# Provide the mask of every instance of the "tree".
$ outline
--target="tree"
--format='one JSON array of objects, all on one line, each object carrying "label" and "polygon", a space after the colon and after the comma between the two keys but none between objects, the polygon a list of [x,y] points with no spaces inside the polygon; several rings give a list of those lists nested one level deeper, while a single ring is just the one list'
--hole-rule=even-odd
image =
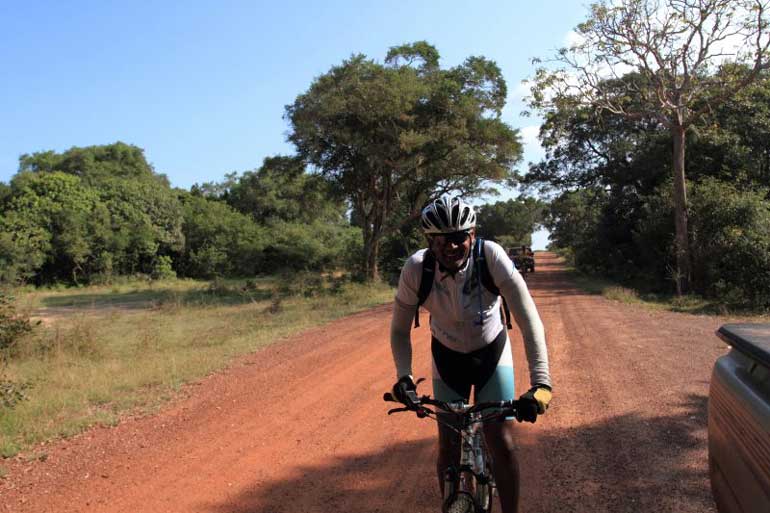
[{"label": "tree", "polygon": [[598,227],[602,209],[606,202],[606,192],[600,188],[583,188],[575,191],[566,191],[551,201],[545,215],[544,224],[550,233],[551,246],[559,249],[568,250],[572,257],[573,263],[579,270],[593,267],[595,263],[592,257],[596,252],[597,240],[596,234]]},{"label": "tree", "polygon": [[19,172],[14,176],[9,189],[2,191],[2,215],[0,219],[0,281],[22,281],[33,277],[38,283],[64,279],[74,283],[91,279],[99,274],[150,272],[159,256],[176,255],[184,249],[181,206],[175,193],[164,176],[155,174],[140,148],[120,143],[110,145],[73,148],[61,154],[50,151],[20,157]]},{"label": "tree", "polygon": [[181,199],[184,220],[183,227],[185,248],[178,262],[178,266],[183,276],[199,278],[211,278],[217,276],[244,276],[253,275],[259,271],[259,259],[267,238],[264,228],[257,225],[249,216],[236,211],[226,203],[182,192]]},{"label": "tree", "polygon": [[362,229],[364,246],[362,267],[369,280],[378,278],[378,252],[382,236],[399,228],[388,221],[390,215],[406,204],[410,215],[405,222],[418,216],[420,208],[430,199],[444,192],[459,191],[467,195],[485,191],[485,181],[501,181],[512,177],[511,167],[520,159],[521,149],[517,132],[506,125],[500,118],[507,91],[505,82],[496,64],[482,57],[471,57],[457,67],[441,70],[438,51],[424,41],[390,48],[384,65],[356,54],[316,79],[307,91],[286,107],[286,116],[291,125],[289,140],[295,144],[299,155],[316,167],[350,202]]},{"label": "tree", "polygon": [[[730,98],[753,81],[768,65],[767,56],[770,40],[766,0],[624,0],[618,2],[603,0],[591,6],[591,16],[577,27],[579,41],[556,53],[557,70],[537,69],[530,105],[542,111],[551,112],[564,102],[577,103],[632,119],[653,118],[670,131],[673,144],[673,174],[676,237],[677,293],[685,293],[689,288],[691,266],[687,225],[687,199],[685,177],[685,136],[688,128],[713,107]],[[728,60],[748,64],[748,73],[713,73]]]},{"label": "tree", "polygon": [[92,256],[92,236],[102,230],[93,222],[98,218],[92,215],[99,202],[96,191],[84,185],[79,177],[59,172],[51,172],[43,174],[24,172],[14,177],[12,184],[12,198],[9,202],[9,207],[0,220],[0,233],[3,241],[0,245],[0,260],[8,266],[3,278],[9,281],[23,280],[37,274],[39,278],[63,278],[77,282]]},{"label": "tree", "polygon": [[118,142],[112,144],[84,147],[73,147],[61,154],[51,151],[47,151],[22,155],[19,159],[19,172],[44,172],[59,171],[78,176],[88,185],[108,178],[145,179],[161,179],[168,187],[168,183],[164,176],[155,174],[151,165],[146,161],[143,150],[136,146]]},{"label": "tree", "polygon": [[537,226],[541,224],[544,205],[541,201],[533,198],[525,197],[483,205],[477,210],[477,232],[483,238],[497,241],[504,240],[509,241],[508,246],[512,243],[530,245],[532,234]]},{"label": "tree", "polygon": [[265,158],[263,165],[258,170],[246,172],[230,185],[224,196],[228,204],[240,212],[251,215],[257,223],[264,224],[269,221],[277,221],[309,223],[315,220],[343,221],[345,209],[343,197],[334,197],[328,183],[321,175],[306,173],[305,164],[300,157],[279,156]]}]

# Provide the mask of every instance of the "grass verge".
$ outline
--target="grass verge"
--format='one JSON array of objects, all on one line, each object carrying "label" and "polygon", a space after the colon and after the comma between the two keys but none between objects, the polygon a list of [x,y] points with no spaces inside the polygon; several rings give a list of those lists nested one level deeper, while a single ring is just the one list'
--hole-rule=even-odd
[{"label": "grass verge", "polygon": [[10,457],[42,441],[76,434],[93,425],[113,425],[126,413],[140,414],[154,411],[177,392],[182,385],[223,368],[237,356],[254,351],[279,339],[329,321],[391,300],[394,290],[384,285],[367,286],[336,279],[324,279],[307,275],[288,282],[274,278],[262,280],[201,282],[180,280],[162,283],[128,283],[121,286],[27,292],[20,296],[20,310],[49,319],[14,346],[4,375],[13,382],[28,383],[27,398],[12,409],[0,409],[0,456]]},{"label": "grass verge", "polygon": [[750,318],[758,322],[770,322],[770,315],[764,311],[756,311],[741,309],[731,309],[728,305],[714,300],[710,300],[694,294],[679,297],[675,295],[646,292],[620,285],[605,278],[583,274],[573,269],[569,269],[570,276],[574,284],[582,290],[591,294],[601,295],[605,298],[629,304],[635,304],[654,309],[697,315],[707,315],[736,316]]}]

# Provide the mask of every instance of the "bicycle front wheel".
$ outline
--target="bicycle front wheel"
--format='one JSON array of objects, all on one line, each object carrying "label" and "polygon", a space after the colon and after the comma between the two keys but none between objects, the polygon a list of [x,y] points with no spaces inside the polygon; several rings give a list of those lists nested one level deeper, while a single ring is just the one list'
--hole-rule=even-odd
[{"label": "bicycle front wheel", "polygon": [[445,509],[445,513],[478,513],[472,497],[466,493],[458,493],[452,502]]}]

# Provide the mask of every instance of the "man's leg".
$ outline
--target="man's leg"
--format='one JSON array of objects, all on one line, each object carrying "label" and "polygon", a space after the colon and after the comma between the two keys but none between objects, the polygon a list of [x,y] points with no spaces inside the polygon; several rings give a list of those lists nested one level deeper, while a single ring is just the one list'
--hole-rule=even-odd
[{"label": "man's leg", "polygon": [[519,468],[514,441],[514,420],[484,425],[485,440],[492,456],[492,468],[497,486],[503,513],[516,513],[518,509],[519,487]]},{"label": "man's leg", "polygon": [[[456,379],[451,386],[443,379],[440,369],[446,369],[450,376],[463,377],[462,373],[455,375],[450,373],[456,362],[449,362],[445,360],[448,350],[440,348],[440,343],[434,338],[432,342],[432,354],[433,398],[445,402],[463,401],[467,403],[470,397],[471,386],[469,382],[465,382],[461,379]],[[450,428],[438,423],[438,454],[436,467],[439,486],[443,499],[444,487],[444,475],[446,470],[450,465],[459,466],[461,451],[459,434]],[[453,416],[449,414],[439,414],[441,419],[449,423],[453,423]]]},{"label": "man's leg", "polygon": [[[519,485],[519,469],[514,442],[514,419],[503,422],[495,422],[483,425],[486,442],[492,457],[492,468],[498,490],[503,513],[516,513],[518,509]],[[489,378],[476,395],[476,402],[513,400],[515,395],[513,364],[509,340],[506,340],[496,367]]]}]

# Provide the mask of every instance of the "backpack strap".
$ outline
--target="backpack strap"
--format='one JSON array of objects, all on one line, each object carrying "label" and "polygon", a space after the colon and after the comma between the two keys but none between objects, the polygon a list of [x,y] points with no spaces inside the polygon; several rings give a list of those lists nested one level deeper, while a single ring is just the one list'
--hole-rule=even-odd
[{"label": "backpack strap", "polygon": [[423,259],[421,279],[418,294],[418,302],[414,319],[414,327],[419,327],[419,311],[421,306],[430,294],[433,285],[435,274],[435,256],[429,248],[424,254]]},{"label": "backpack strap", "polygon": [[[475,259],[478,261],[478,265],[481,283],[486,289],[494,295],[501,296],[499,289],[495,284],[490,273],[486,259],[484,249],[484,240],[480,238],[477,238],[474,250]],[[504,314],[507,329],[512,329],[510,310],[504,297],[502,298],[501,313],[502,318]]]}]

